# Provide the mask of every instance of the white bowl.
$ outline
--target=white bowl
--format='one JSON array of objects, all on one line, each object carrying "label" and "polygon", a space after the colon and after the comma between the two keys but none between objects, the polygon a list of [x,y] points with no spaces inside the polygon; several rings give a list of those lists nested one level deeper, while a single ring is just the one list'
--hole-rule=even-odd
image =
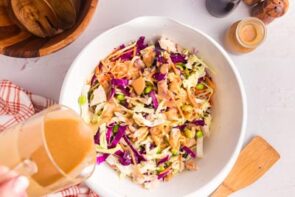
[{"label": "white bowl", "polygon": [[198,171],[185,172],[175,177],[170,182],[162,183],[156,188],[149,190],[143,189],[138,185],[131,182],[128,178],[120,180],[116,173],[105,164],[98,166],[93,175],[85,183],[99,194],[106,197],[128,196],[141,197],[147,196],[160,197],[167,196],[171,197],[178,196],[206,196],[216,188],[223,180],[229,172],[237,158],[242,145],[245,131],[246,117],[246,101],[243,86],[240,78],[231,59],[220,45],[206,34],[196,29],[180,23],[168,18],[160,17],[140,17],[129,22],[113,28],[98,36],[85,47],[73,63],[67,74],[62,87],[60,99],[60,103],[70,107],[79,113],[79,107],[77,101],[86,79],[97,65],[99,61],[109,53],[116,47],[123,43],[127,43],[134,40],[143,35],[147,40],[156,39],[162,35],[166,36],[173,41],[187,48],[197,48],[201,57],[215,69],[216,73],[213,77],[217,87],[214,103],[214,111],[212,131],[212,136],[205,141],[204,158],[198,161],[199,169]]}]

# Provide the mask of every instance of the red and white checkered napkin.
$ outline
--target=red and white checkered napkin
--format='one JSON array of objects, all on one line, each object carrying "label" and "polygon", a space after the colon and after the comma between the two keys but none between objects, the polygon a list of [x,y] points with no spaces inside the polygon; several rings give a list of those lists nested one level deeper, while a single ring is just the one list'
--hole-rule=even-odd
[{"label": "red and white checkered napkin", "polygon": [[[18,86],[7,80],[2,80],[0,83],[0,132],[9,127],[15,124],[25,120],[32,116],[34,114],[54,104],[54,101],[37,95],[35,95],[30,92],[23,89]],[[83,197],[81,196],[94,197],[98,197],[98,195],[89,189],[89,188],[82,184],[74,186],[57,193],[48,195],[48,197],[63,197],[67,196],[67,197],[71,196],[72,197],[76,196]]]}]

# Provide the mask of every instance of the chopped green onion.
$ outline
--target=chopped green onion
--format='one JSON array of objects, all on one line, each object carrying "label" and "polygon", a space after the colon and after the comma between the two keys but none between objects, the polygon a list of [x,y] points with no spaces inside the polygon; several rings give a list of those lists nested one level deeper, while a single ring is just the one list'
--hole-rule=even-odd
[{"label": "chopped green onion", "polygon": [[187,69],[184,70],[184,75],[186,79],[190,76],[190,71]]},{"label": "chopped green onion", "polygon": [[91,120],[91,123],[94,124],[98,123],[99,117],[98,115],[94,114]]},{"label": "chopped green onion", "polygon": [[79,106],[80,105],[82,105],[86,104],[87,100],[87,97],[83,95],[81,95],[78,99]]},{"label": "chopped green onion", "polygon": [[98,89],[99,83],[98,83],[96,84],[92,87],[91,87],[90,91],[92,91],[96,89],[97,87]]},{"label": "chopped green onion", "polygon": [[182,71],[186,68],[185,65],[186,64],[181,63],[177,63],[176,66],[178,68]]},{"label": "chopped green onion", "polygon": [[165,167],[162,165],[158,167],[158,171],[161,172],[165,170]]},{"label": "chopped green onion", "polygon": [[148,86],[144,89],[144,93],[147,94],[151,92],[153,88],[152,86]]},{"label": "chopped green onion", "polygon": [[188,55],[189,54],[189,50],[188,49],[184,49],[182,52],[183,54]]},{"label": "chopped green onion", "polygon": [[114,125],[113,130],[114,133],[117,133],[119,128],[119,125],[115,124],[117,125]]},{"label": "chopped green onion", "polygon": [[116,97],[119,101],[124,101],[125,99],[125,95],[121,94],[117,94]]},{"label": "chopped green onion", "polygon": [[154,84],[152,82],[148,81],[146,81],[146,86],[152,86],[153,88]]},{"label": "chopped green onion", "polygon": [[198,130],[196,134],[197,138],[199,138],[203,137],[203,132],[200,130]]},{"label": "chopped green onion", "polygon": [[197,84],[196,88],[199,90],[203,90],[204,89],[204,85],[202,84]]},{"label": "chopped green onion", "polygon": [[91,91],[90,100],[91,101],[92,101],[94,97],[93,91],[92,93]]},{"label": "chopped green onion", "polygon": [[171,151],[173,156],[177,156],[178,155],[178,151],[176,149],[172,149],[172,151]]},{"label": "chopped green onion", "polygon": [[158,154],[160,154],[162,152],[160,148],[158,148],[157,153]]},{"label": "chopped green onion", "polygon": [[102,114],[103,110],[103,109],[97,112],[98,117],[99,116]]},{"label": "chopped green onion", "polygon": [[194,138],[195,136],[195,132],[192,130],[186,128],[185,131],[185,133],[186,137],[190,138]]},{"label": "chopped green onion", "polygon": [[176,68],[179,68],[182,72],[184,70],[183,67],[178,64],[176,64]]}]

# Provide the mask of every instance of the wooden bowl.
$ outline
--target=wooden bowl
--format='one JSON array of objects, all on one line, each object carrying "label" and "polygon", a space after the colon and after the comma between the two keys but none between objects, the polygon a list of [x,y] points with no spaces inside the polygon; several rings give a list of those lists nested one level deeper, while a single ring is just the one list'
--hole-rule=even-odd
[{"label": "wooden bowl", "polygon": [[81,4],[79,15],[76,24],[71,28],[53,37],[49,38],[40,38],[33,35],[32,34],[21,29],[11,21],[7,15],[5,6],[0,0],[0,53],[7,56],[25,58],[35,57],[39,57],[47,55],[55,52],[63,48],[73,42],[86,28],[94,14],[96,8],[99,0],[83,0]]}]

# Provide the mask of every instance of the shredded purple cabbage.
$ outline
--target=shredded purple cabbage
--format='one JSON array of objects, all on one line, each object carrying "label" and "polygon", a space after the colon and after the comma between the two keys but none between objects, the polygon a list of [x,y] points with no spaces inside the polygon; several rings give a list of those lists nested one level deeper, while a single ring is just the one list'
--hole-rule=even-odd
[{"label": "shredded purple cabbage", "polygon": [[200,83],[204,81],[205,81],[205,77],[201,77],[198,79],[198,83]]},{"label": "shredded purple cabbage", "polygon": [[191,157],[196,158],[196,155],[194,151],[193,151],[189,148],[185,146],[182,147],[182,148],[185,152],[191,156]]},{"label": "shredded purple cabbage", "polygon": [[121,44],[118,48],[118,50],[124,49],[125,48],[125,44]]},{"label": "shredded purple cabbage", "polygon": [[149,45],[145,44],[144,45],[145,38],[146,37],[142,36],[137,40],[136,44],[137,50],[137,54],[140,54],[138,53]]},{"label": "shredded purple cabbage", "polygon": [[100,130],[99,127],[94,137],[94,141],[96,145],[97,143],[99,146],[100,142]]},{"label": "shredded purple cabbage", "polygon": [[127,126],[119,126],[118,131],[114,137],[111,143],[108,147],[109,148],[113,148],[118,144],[121,139],[125,134],[125,133]]},{"label": "shredded purple cabbage", "polygon": [[113,87],[112,86],[109,94],[108,99],[109,101],[112,97],[113,99],[113,97],[115,94],[115,88]]},{"label": "shredded purple cabbage", "polygon": [[166,76],[166,74],[163,74],[159,72],[157,74],[156,72],[153,76],[153,78],[157,80],[158,81],[160,81],[165,80]]},{"label": "shredded purple cabbage", "polygon": [[131,60],[133,57],[133,51],[131,51],[126,53],[125,53],[120,56],[119,59],[123,60],[124,61]]},{"label": "shredded purple cabbage", "polygon": [[91,83],[90,81],[91,87],[92,87],[98,83],[98,81],[96,75],[94,74],[91,79]]},{"label": "shredded purple cabbage", "polygon": [[127,88],[119,87],[119,88],[124,95],[129,96],[130,96],[130,90],[127,86]]},{"label": "shredded purple cabbage", "polygon": [[131,164],[132,162],[131,157],[129,153],[130,152],[124,151],[124,152],[120,150],[119,150],[115,152],[115,155],[119,158],[118,160],[123,166],[127,166]]},{"label": "shredded purple cabbage", "polygon": [[180,125],[175,128],[177,128],[181,131],[182,131],[186,128],[186,124],[182,124],[184,125]]},{"label": "shredded purple cabbage", "polygon": [[151,96],[153,105],[154,108],[157,109],[159,104],[158,105],[158,101],[156,97],[155,91],[151,91],[149,95]]},{"label": "shredded purple cabbage", "polygon": [[106,135],[107,144],[110,144],[111,137],[114,125],[114,123],[111,123],[111,124],[107,126],[107,130]]},{"label": "shredded purple cabbage", "polygon": [[173,63],[186,63],[186,61],[185,56],[179,53],[174,53],[170,54],[170,57]]},{"label": "shredded purple cabbage", "polygon": [[167,59],[162,56],[158,56],[160,57],[157,57],[157,62],[161,63],[162,64],[166,64],[167,63]]},{"label": "shredded purple cabbage", "polygon": [[139,153],[142,154],[146,154],[146,151],[144,146],[140,146],[140,148]]},{"label": "shredded purple cabbage", "polygon": [[120,88],[121,87],[122,88],[126,88],[128,86],[129,80],[125,79],[115,79],[115,78],[111,80],[111,84]]},{"label": "shredded purple cabbage", "polygon": [[104,65],[100,62],[98,66],[99,69],[102,69],[103,66]]},{"label": "shredded purple cabbage", "polygon": [[202,119],[198,119],[200,120],[195,120],[190,123],[192,123],[196,125],[197,126],[204,126],[205,125],[205,121]]},{"label": "shredded purple cabbage", "polygon": [[97,156],[96,161],[97,164],[101,164],[102,163],[108,158],[109,154],[105,153],[106,154],[103,154],[99,156]]},{"label": "shredded purple cabbage", "polygon": [[123,136],[123,137],[125,141],[131,149],[133,151],[136,162],[136,163],[140,163],[142,161],[146,161],[146,159],[142,156],[144,155],[142,155],[135,149],[130,141],[126,135]]},{"label": "shredded purple cabbage", "polygon": [[113,79],[112,78],[111,83],[113,87],[112,87],[114,90],[112,90],[113,92],[112,91],[112,96],[114,96],[115,92],[115,90],[114,87],[116,87],[121,90],[122,93],[127,96],[130,96],[130,89],[127,87],[129,83],[129,80],[125,79]]},{"label": "shredded purple cabbage", "polygon": [[167,155],[167,156],[161,159],[157,162],[157,166],[158,166],[163,163],[167,162],[169,159],[169,155]]},{"label": "shredded purple cabbage", "polygon": [[165,171],[157,175],[159,176],[156,178],[161,179],[162,179],[166,177],[170,172],[170,170],[166,171]]}]

